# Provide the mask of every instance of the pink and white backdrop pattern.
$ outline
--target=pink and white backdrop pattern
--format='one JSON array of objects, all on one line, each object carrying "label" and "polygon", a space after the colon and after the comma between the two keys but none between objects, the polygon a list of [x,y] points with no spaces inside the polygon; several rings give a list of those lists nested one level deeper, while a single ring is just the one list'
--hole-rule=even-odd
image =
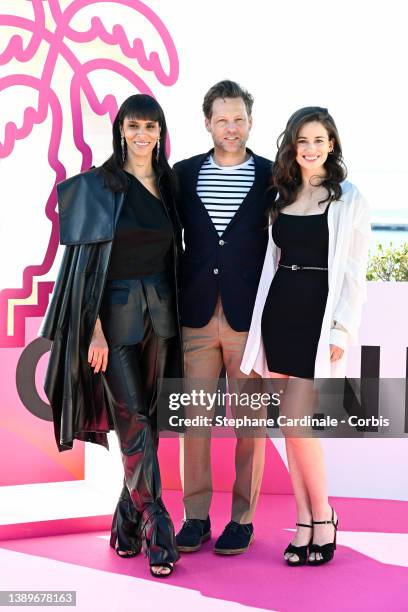
[{"label": "pink and white backdrop pattern", "polygon": [[[110,125],[123,98],[138,91],[165,98],[172,105],[171,116],[177,115],[176,108],[185,105],[189,90],[197,91],[197,73],[178,78],[183,56],[175,32],[182,36],[178,17],[182,12],[179,1],[174,17],[165,25],[158,11],[137,0],[35,0],[16,2],[2,1],[0,22],[0,133],[1,211],[0,359],[1,373],[0,437],[0,497],[3,507],[0,525],[64,518],[110,514],[120,481],[120,461],[113,437],[114,459],[102,449],[76,444],[74,451],[58,454],[54,443],[50,413],[42,388],[48,349],[47,341],[36,337],[60,261],[55,187],[58,182],[99,162],[109,153]],[[408,500],[400,462],[407,461],[406,440],[325,440],[333,494]],[[399,331],[405,328],[404,300],[408,297],[406,285],[370,286],[362,333],[362,344],[382,347],[381,375],[404,378],[407,339]],[[280,439],[268,445],[267,475],[264,481],[264,492],[290,493],[282,443]],[[215,483],[220,490],[229,488],[233,470],[231,440],[216,440],[214,457]],[[166,440],[161,449],[165,483],[170,488],[179,488],[176,440]],[[382,326],[381,311],[391,299],[394,316]],[[358,376],[359,348],[354,349],[349,368]],[[231,451],[231,461],[218,461],[226,445]],[[202,131],[202,126],[181,125],[181,129]],[[177,133],[170,123],[170,137],[177,140]],[[199,83],[199,91],[204,90],[212,83]],[[197,46],[197,72],[201,55]]]}]

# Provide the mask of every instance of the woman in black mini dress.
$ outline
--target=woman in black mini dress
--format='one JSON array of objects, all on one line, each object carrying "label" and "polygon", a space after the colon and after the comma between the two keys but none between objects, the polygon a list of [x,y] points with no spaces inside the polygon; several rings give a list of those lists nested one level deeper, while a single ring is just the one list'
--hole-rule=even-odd
[{"label": "woman in black mini dress", "polygon": [[[280,264],[270,288],[264,310],[262,321],[262,334],[269,371],[283,374],[290,373],[293,377],[313,379],[316,354],[326,302],[328,290],[328,273],[327,269],[328,251],[328,233],[327,216],[329,204],[322,213],[310,214],[299,214],[280,212],[272,228],[272,235],[275,243],[281,250]],[[292,265],[305,266],[312,269],[293,270]],[[292,350],[295,345],[301,346],[301,350]]]},{"label": "woman in black mini dress", "polygon": [[[271,211],[273,241],[280,249],[281,254],[278,268],[271,284],[262,316],[262,337],[268,369],[277,378],[313,379],[316,357],[328,292],[328,252],[329,242],[328,213],[331,202],[341,198],[341,184],[346,175],[338,133],[333,120],[326,110],[318,107],[302,108],[292,115],[282,136],[273,171],[273,184],[278,194]],[[328,502],[323,456],[319,440],[313,438],[286,436],[286,444],[289,466],[297,508],[297,533],[283,555],[290,566],[306,564],[318,565],[331,560],[334,553],[338,518]],[[306,407],[308,390],[303,394],[300,380],[296,409],[301,417],[302,406],[309,414],[310,404]],[[344,353],[340,347],[330,345],[331,362],[340,359]]]}]

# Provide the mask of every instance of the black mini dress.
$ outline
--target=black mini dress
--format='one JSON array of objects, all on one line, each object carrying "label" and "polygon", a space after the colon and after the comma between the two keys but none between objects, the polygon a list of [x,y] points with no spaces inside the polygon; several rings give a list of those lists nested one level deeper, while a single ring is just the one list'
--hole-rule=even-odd
[{"label": "black mini dress", "polygon": [[[262,317],[262,337],[269,371],[307,379],[313,378],[317,350],[328,293],[328,270],[294,270],[279,266],[269,289]],[[290,266],[294,265],[327,268],[329,237],[327,218],[329,205],[323,214],[303,216],[280,213],[272,226],[272,235],[275,243],[281,250],[280,265]]]}]

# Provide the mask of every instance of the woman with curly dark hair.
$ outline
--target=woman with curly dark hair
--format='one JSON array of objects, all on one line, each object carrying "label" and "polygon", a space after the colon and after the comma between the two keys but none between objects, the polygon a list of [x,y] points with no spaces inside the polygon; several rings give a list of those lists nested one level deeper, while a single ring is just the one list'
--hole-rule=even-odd
[{"label": "woman with curly dark hair", "polygon": [[[312,410],[312,379],[344,376],[345,352],[350,342],[356,340],[365,294],[365,278],[370,230],[368,205],[355,186],[345,180],[346,174],[339,135],[333,119],[325,108],[307,107],[297,111],[290,117],[285,130],[278,140],[278,151],[273,170],[272,184],[277,194],[269,212],[269,241],[241,370],[246,373],[253,369],[265,378],[296,379],[283,401],[283,409],[291,413],[290,402],[299,416]],[[290,566],[306,564],[319,565],[332,560],[336,546],[337,514],[329,505],[323,456],[319,439],[304,437],[299,432],[285,435],[288,463],[297,507],[297,530],[293,540],[283,554]]]}]

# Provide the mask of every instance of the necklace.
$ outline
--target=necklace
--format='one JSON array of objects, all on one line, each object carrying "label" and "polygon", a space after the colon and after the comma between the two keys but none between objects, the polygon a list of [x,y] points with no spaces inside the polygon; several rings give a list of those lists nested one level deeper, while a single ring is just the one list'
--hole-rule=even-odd
[{"label": "necklace", "polygon": [[131,171],[127,171],[128,173],[132,175],[139,180],[149,180],[157,178],[155,177],[157,176],[153,173],[145,175],[138,175]]}]

